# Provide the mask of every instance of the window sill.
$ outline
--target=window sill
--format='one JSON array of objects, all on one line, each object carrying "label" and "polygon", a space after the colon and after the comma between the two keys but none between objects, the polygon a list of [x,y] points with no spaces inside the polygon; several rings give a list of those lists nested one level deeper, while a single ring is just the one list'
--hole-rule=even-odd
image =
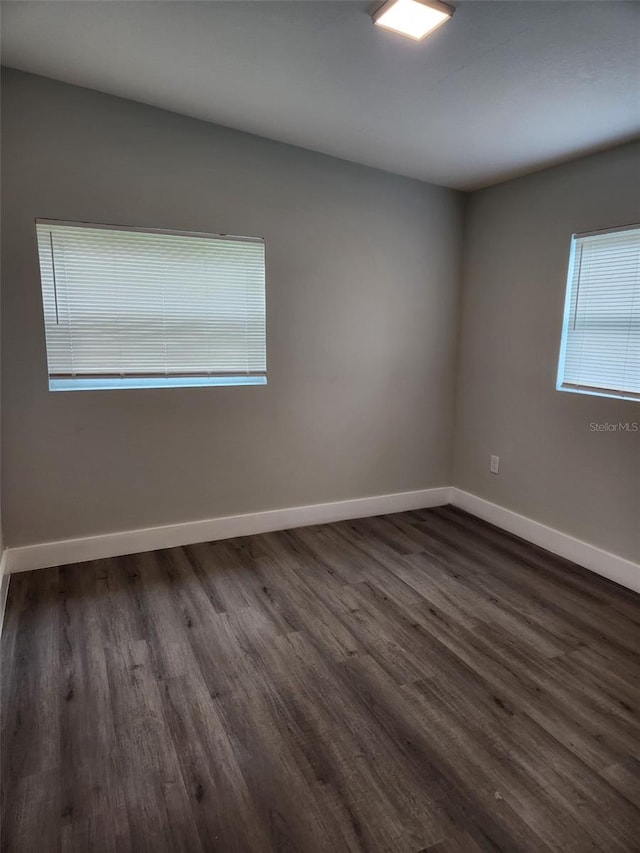
[{"label": "window sill", "polygon": [[595,388],[591,388],[587,386],[573,387],[565,385],[557,385],[556,390],[564,392],[622,400],[640,402],[640,394],[635,394],[632,392],[624,392],[608,391],[604,389]]},{"label": "window sill", "polygon": [[123,390],[155,388],[203,387],[226,386],[267,385],[267,376],[231,376],[229,377],[177,377],[155,378],[135,378],[131,377],[96,379],[49,379],[49,391],[108,390]]}]

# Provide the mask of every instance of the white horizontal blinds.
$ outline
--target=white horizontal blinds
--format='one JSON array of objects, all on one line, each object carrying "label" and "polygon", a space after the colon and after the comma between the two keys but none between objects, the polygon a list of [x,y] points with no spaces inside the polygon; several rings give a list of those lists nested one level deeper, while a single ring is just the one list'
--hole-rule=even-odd
[{"label": "white horizontal blinds", "polygon": [[640,227],[625,230],[575,237],[564,331],[564,363],[561,367],[561,387],[594,391],[640,399]]},{"label": "white horizontal blinds", "polygon": [[260,376],[266,373],[265,334],[265,288],[264,245],[262,240],[149,232],[38,221],[37,226],[49,371],[51,378],[70,377]]}]

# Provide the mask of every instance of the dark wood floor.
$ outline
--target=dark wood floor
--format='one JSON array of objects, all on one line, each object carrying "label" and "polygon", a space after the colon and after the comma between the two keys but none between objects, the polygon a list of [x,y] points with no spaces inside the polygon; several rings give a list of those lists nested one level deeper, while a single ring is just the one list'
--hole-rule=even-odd
[{"label": "dark wood floor", "polygon": [[2,851],[85,853],[319,851],[428,851],[432,853],[640,851],[640,597],[449,507],[167,550],[12,576],[2,644]]}]

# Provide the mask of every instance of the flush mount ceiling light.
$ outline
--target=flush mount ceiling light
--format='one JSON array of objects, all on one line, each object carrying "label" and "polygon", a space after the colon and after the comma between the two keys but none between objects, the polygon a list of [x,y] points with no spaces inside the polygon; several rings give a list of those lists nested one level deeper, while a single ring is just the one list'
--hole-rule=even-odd
[{"label": "flush mount ceiling light", "polygon": [[437,0],[387,0],[372,16],[375,25],[401,34],[415,40],[421,40],[443,24],[452,17],[455,8]]}]

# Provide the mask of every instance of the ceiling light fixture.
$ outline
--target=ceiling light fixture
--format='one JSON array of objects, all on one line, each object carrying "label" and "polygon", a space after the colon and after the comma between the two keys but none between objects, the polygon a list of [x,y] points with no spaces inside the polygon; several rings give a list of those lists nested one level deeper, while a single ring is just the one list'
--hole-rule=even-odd
[{"label": "ceiling light fixture", "polygon": [[421,40],[451,18],[455,8],[437,0],[388,0],[371,16],[375,25],[401,34],[415,40]]}]

